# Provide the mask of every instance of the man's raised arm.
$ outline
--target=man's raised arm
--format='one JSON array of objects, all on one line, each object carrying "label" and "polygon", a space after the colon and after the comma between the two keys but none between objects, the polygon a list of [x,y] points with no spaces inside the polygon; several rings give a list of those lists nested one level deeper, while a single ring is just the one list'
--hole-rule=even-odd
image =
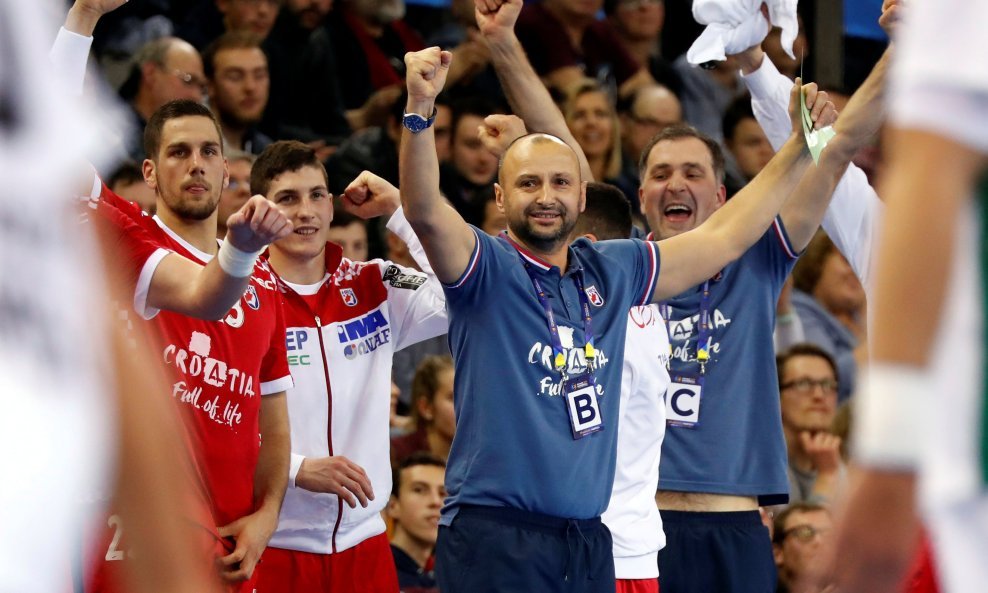
[{"label": "man's raised arm", "polygon": [[[439,167],[435,144],[434,129],[431,124],[415,133],[405,124],[402,134],[399,158],[401,197],[406,217],[420,240],[439,280],[445,283],[452,283],[461,277],[466,270],[476,244],[476,235],[460,215],[441,196],[439,188]],[[421,125],[417,126],[410,122],[411,127],[421,127],[435,114],[435,99],[444,86],[452,54],[436,47],[405,55],[408,96],[405,113]]]},{"label": "man's raised arm", "polygon": [[[875,138],[885,118],[883,97],[889,56],[887,51],[866,80],[853,96],[834,127],[839,134],[824,151],[819,167],[813,169],[807,174],[813,179],[805,186],[809,191],[798,192],[786,204],[780,214],[793,247],[799,251],[805,248],[819,227],[830,204],[834,189],[855,154]],[[835,166],[839,169],[836,178],[832,179]]]},{"label": "man's raised arm", "polygon": [[[727,264],[737,259],[764,234],[783,205],[796,188],[812,161],[803,139],[798,113],[799,93],[808,91],[815,96],[815,85],[801,88],[795,85],[790,94],[791,134],[784,146],[752,181],[696,228],[658,243],[661,256],[661,271],[653,296],[654,303],[676,295],[712,277]],[[831,104],[828,111],[834,111]]]},{"label": "man's raised arm", "polygon": [[479,29],[490,46],[492,63],[512,109],[524,122],[529,132],[541,132],[556,136],[571,146],[579,158],[583,181],[592,181],[593,177],[587,160],[580,146],[571,133],[562,114],[528,60],[524,50],[513,29],[523,6],[523,0],[475,0],[475,13]]}]

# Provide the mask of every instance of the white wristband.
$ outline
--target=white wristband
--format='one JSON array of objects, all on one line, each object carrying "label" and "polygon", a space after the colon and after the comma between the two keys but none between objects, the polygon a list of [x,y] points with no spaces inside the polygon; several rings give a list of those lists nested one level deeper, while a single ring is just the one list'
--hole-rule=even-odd
[{"label": "white wristband", "polygon": [[234,246],[228,241],[224,241],[221,245],[216,256],[219,266],[229,275],[236,278],[243,278],[251,276],[253,272],[255,262],[257,258],[263,251],[251,252],[246,252],[239,249]]},{"label": "white wristband", "polygon": [[925,369],[904,365],[874,364],[863,374],[859,389],[854,398],[854,421],[853,450],[855,460],[863,465],[875,468],[909,471],[915,470],[918,465],[922,451],[922,416],[925,403],[929,401],[933,393],[933,382]]}]

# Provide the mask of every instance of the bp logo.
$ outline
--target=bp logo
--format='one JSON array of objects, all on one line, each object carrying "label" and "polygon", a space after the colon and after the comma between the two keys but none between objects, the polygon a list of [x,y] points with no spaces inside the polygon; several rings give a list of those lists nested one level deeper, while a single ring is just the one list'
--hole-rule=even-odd
[{"label": "bp logo", "polygon": [[255,287],[252,285],[248,285],[247,290],[244,296],[244,299],[247,306],[253,310],[258,310],[260,306],[260,302]]}]

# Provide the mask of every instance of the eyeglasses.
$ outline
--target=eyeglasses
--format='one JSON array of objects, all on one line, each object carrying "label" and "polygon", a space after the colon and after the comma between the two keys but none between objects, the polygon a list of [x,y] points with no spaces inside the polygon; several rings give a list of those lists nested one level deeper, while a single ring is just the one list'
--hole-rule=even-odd
[{"label": "eyeglasses", "polygon": [[782,384],[781,389],[793,389],[799,392],[806,393],[812,392],[815,387],[819,387],[825,393],[831,394],[837,392],[838,388],[838,382],[833,379],[821,379],[817,380],[808,378],[801,378]]},{"label": "eyeglasses", "polygon": [[179,69],[173,69],[169,73],[178,79],[184,85],[191,88],[194,87],[199,89],[204,94],[206,93],[207,89],[206,81],[193,74],[184,71]]},{"label": "eyeglasses", "polygon": [[795,536],[797,540],[803,543],[807,543],[811,541],[818,535],[822,537],[825,534],[829,532],[829,529],[821,529],[806,524],[793,527],[784,531],[782,537],[783,541],[791,535]]}]

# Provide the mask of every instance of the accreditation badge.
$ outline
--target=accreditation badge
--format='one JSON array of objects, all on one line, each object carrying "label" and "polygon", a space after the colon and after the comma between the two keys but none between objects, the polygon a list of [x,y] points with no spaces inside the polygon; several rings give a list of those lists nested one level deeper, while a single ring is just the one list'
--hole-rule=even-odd
[{"label": "accreditation badge", "polygon": [[598,403],[595,383],[592,376],[586,373],[573,377],[564,379],[563,386],[564,396],[573,437],[576,440],[603,429],[603,425]]},{"label": "accreditation badge", "polygon": [[700,418],[700,409],[702,385],[702,380],[694,376],[688,375],[673,375],[670,385],[666,393],[666,403],[667,425],[676,427],[693,428],[697,426]]}]

